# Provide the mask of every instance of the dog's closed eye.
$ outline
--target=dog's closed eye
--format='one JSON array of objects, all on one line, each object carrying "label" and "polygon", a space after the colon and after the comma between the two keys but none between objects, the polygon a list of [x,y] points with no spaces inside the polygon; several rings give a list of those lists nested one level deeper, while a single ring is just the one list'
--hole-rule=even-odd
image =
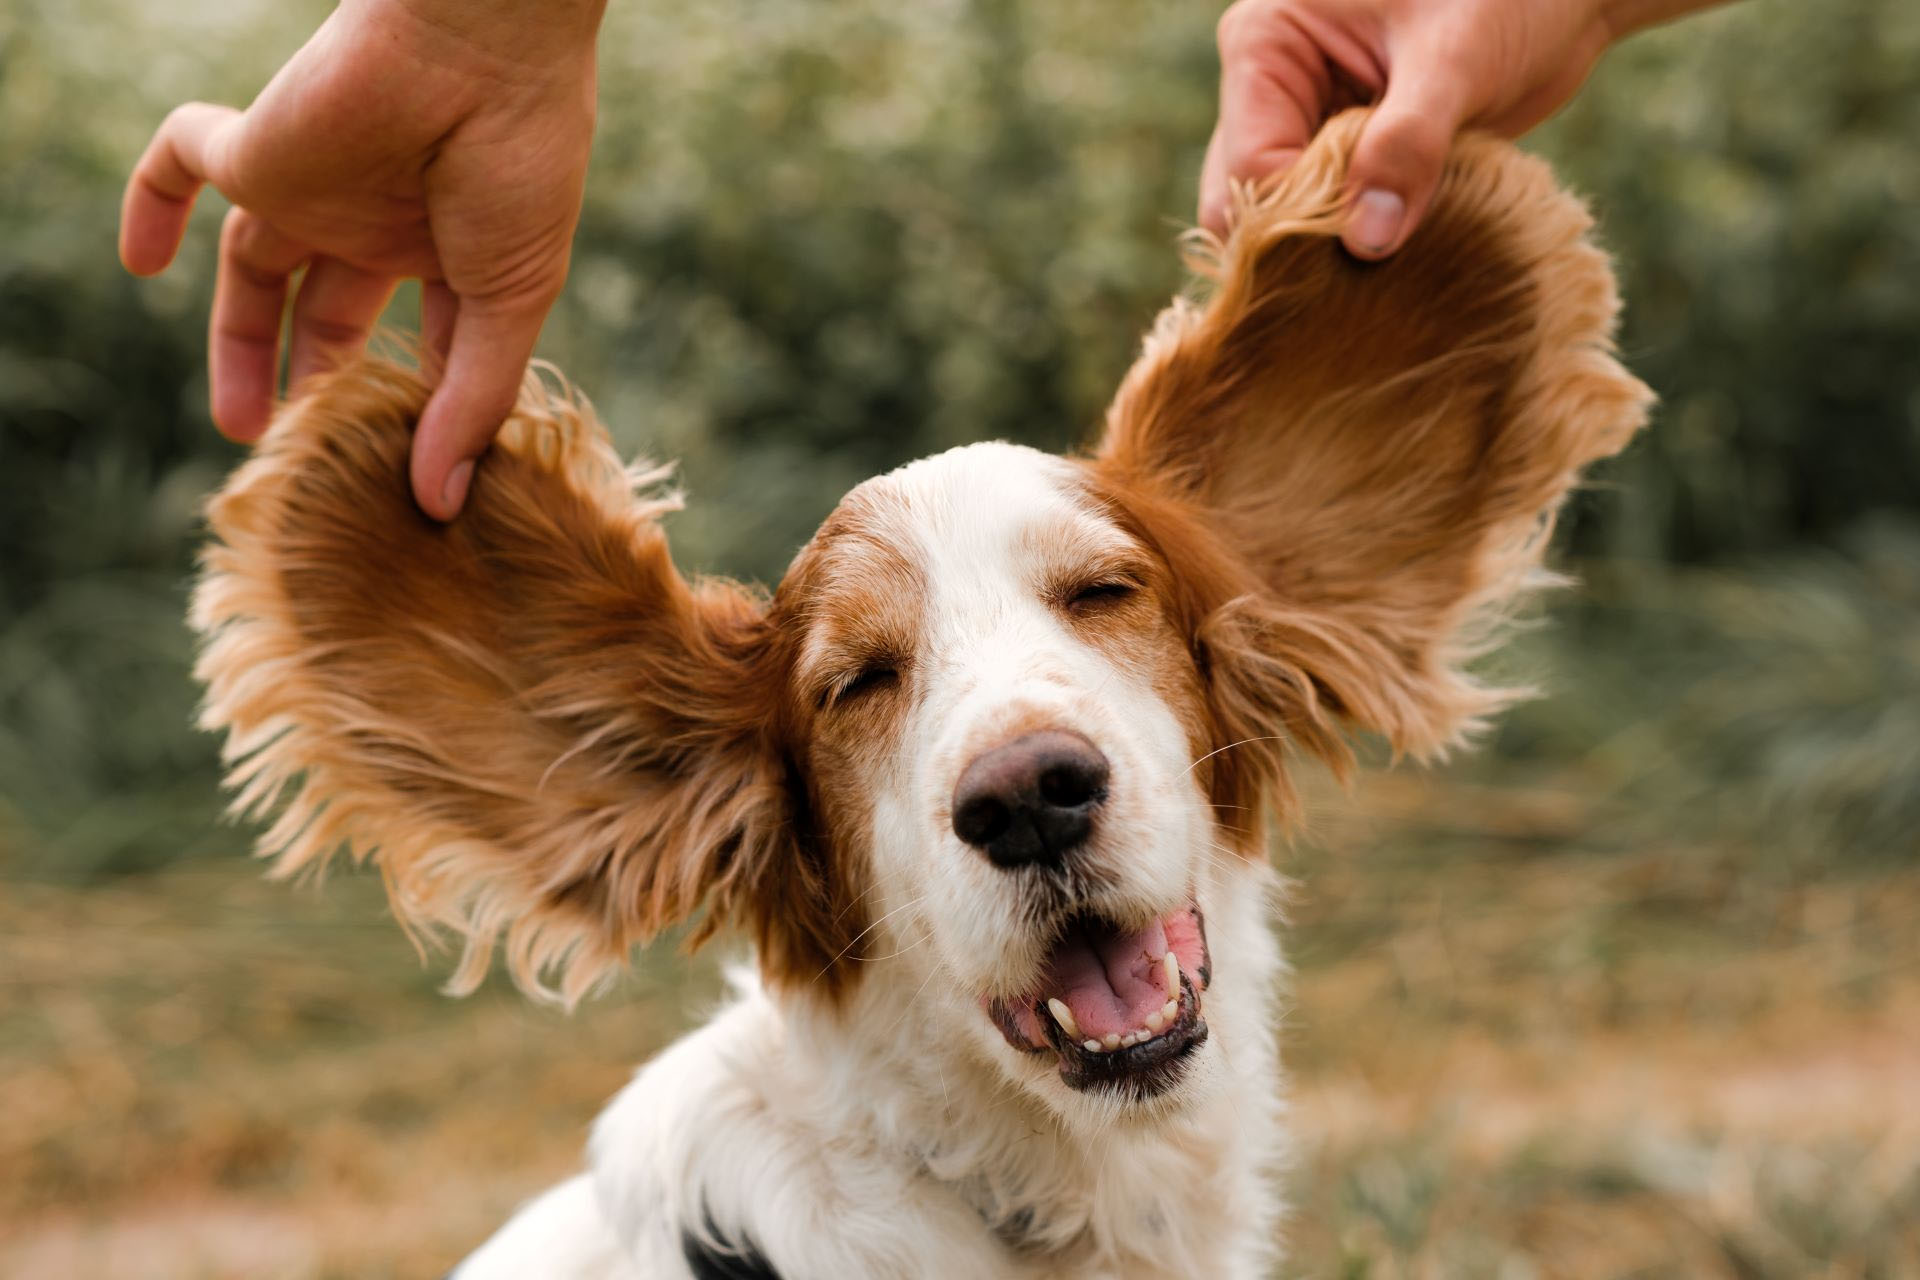
[{"label": "dog's closed eye", "polygon": [[1077,585],[1061,593],[1060,602],[1063,608],[1076,613],[1088,613],[1122,603],[1137,594],[1141,588],[1135,580],[1123,577],[1108,577],[1094,580]]},{"label": "dog's closed eye", "polygon": [[876,660],[849,671],[829,685],[821,696],[820,703],[823,709],[842,706],[895,687],[899,684],[900,676],[897,664],[886,660]]}]

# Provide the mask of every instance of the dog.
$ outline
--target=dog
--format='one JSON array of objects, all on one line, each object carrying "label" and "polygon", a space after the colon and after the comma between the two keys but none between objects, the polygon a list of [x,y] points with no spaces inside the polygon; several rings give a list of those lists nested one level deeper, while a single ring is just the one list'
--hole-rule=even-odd
[{"label": "dog", "polygon": [[406,451],[427,387],[408,369],[368,360],[319,380],[290,405],[208,508],[212,537],[193,603],[206,727],[220,731],[240,813],[278,813],[259,841],[282,874],[320,866],[341,849],[378,864],[403,922],[465,939],[455,986],[477,985],[498,945],[524,988],[577,1001],[664,927],[744,934],[755,958],[718,1016],[647,1063],[596,1123],[587,1170],[526,1206],[454,1274],[483,1278],[1254,1277],[1269,1273],[1282,1235],[1276,1173],[1286,1158],[1269,829],[1295,817],[1294,756],[1348,770],[1356,734],[1425,760],[1460,744],[1517,695],[1470,672],[1540,568],[1557,509],[1588,463],[1618,451],[1644,422],[1651,397],[1614,359],[1615,283],[1583,209],[1538,161],[1487,137],[1459,141],[1433,208],[1403,252],[1380,264],[1352,260],[1338,245],[1346,164],[1366,113],[1340,116],[1269,190],[1240,192],[1233,234],[1198,246],[1210,291],[1159,316],[1085,455],[1055,456],[1000,442],[960,447],[861,484],[840,502],[771,594],[675,571],[660,520],[679,503],[660,471],[624,468],[583,401],[533,377],[453,523],[434,525],[408,499]]}]

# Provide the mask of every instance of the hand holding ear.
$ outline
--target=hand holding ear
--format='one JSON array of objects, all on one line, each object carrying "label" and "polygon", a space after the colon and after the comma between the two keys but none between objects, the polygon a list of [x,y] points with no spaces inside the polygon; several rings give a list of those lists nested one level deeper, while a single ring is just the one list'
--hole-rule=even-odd
[{"label": "hand holding ear", "polygon": [[282,321],[292,292],[290,383],[357,354],[400,279],[422,279],[425,353],[440,375],[411,450],[411,478],[416,501],[443,521],[461,510],[476,460],[511,410],[542,322],[564,283],[582,193],[594,118],[594,38],[604,0],[345,0],[244,112],[200,102],[179,107],[162,124],[130,177],[123,204],[119,253],[128,269],[143,276],[164,270],[176,253],[198,190],[210,183],[234,204],[223,229],[209,343],[211,411],[222,432],[248,442],[265,430],[277,391]]},{"label": "hand holding ear", "polygon": [[1396,252],[1424,216],[1438,185],[1452,138],[1465,127],[1515,138],[1549,116],[1573,96],[1607,47],[1625,34],[1717,0],[1238,0],[1221,18],[1218,37],[1221,65],[1220,113],[1202,170],[1199,212],[1201,225],[1219,234],[1227,230],[1231,181],[1258,181],[1289,166],[1329,117],[1350,105],[1379,103],[1354,155],[1347,185],[1348,215],[1342,240],[1350,252],[1367,259]]}]

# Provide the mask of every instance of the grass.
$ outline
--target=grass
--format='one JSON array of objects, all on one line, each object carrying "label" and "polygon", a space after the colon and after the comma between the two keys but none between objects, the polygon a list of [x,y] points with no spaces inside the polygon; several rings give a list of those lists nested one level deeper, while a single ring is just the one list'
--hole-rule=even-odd
[{"label": "grass", "polygon": [[[1596,817],[1578,792],[1452,774],[1374,777],[1349,797],[1321,796],[1315,835],[1283,858],[1296,883],[1288,935],[1298,968],[1285,1033],[1299,1137],[1290,1275],[1320,1277],[1905,1277],[1920,1269],[1920,872],[1886,865],[1755,891],[1737,866],[1683,843],[1624,852],[1593,846]],[[0,1273],[14,1276],[225,1277],[433,1276],[500,1221],[518,1200],[573,1167],[589,1121],[637,1062],[713,1004],[713,966],[649,956],[621,991],[568,1019],[492,986],[468,1001],[448,1000],[387,918],[371,877],[340,877],[321,890],[264,883],[251,865],[222,858],[89,888],[12,883],[0,903],[0,1091],[15,1101],[0,1125]]]},{"label": "grass", "polygon": [[1295,1273],[1302,1276],[1727,1277],[1731,1280],[1920,1275],[1920,969],[1920,871],[1908,865],[1756,885],[1751,867],[1679,841],[1622,852],[1599,845],[1577,793],[1387,777],[1342,803],[1294,869],[1301,886],[1291,931],[1299,974],[1287,1039],[1305,1148],[1296,1174]]}]

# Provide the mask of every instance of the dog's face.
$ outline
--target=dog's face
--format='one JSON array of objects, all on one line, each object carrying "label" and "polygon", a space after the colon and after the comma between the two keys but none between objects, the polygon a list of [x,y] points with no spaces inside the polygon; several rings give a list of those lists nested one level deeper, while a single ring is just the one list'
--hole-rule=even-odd
[{"label": "dog's face", "polygon": [[964,447],[866,483],[847,497],[797,562],[773,602],[775,625],[795,638],[788,684],[795,757],[828,842],[871,921],[851,952],[868,970],[861,979],[906,986],[953,1049],[986,1052],[1026,1085],[1139,1099],[1159,1095],[1181,1082],[1208,1037],[1204,996],[1211,974],[1204,921],[1207,899],[1244,859],[1245,839],[1225,840],[1208,794],[1214,733],[1194,646],[1184,627],[1175,567],[1139,534],[1087,466],[1010,445]]},{"label": "dog's face", "polygon": [[1539,164],[1488,140],[1461,143],[1423,228],[1391,262],[1360,265],[1338,248],[1340,190],[1361,116],[1336,120],[1223,246],[1210,302],[1169,308],[1118,391],[1096,450],[1069,460],[998,444],[960,449],[862,485],[840,504],[770,599],[727,582],[684,580],[669,558],[659,519],[673,501],[641,498],[584,407],[533,383],[476,477],[466,513],[445,529],[422,518],[407,498],[406,448],[427,390],[408,372],[372,363],[336,374],[287,410],[209,511],[216,537],[194,605],[210,726],[225,728],[240,810],[285,806],[261,845],[288,869],[324,860],[342,844],[379,859],[402,918],[458,931],[469,943],[457,984],[477,983],[498,940],[523,984],[577,996],[662,926],[693,919],[695,942],[722,924],[745,930],[774,989],[847,1012],[881,983],[925,1009],[937,1052],[980,1055],[1058,1109],[1163,1104],[1194,1092],[1235,957],[1207,933],[1215,911],[1242,920],[1264,808],[1286,807],[1289,749],[1344,765],[1353,729],[1417,755],[1444,749],[1508,696],[1464,673],[1494,618],[1530,580],[1558,503],[1585,463],[1619,449],[1643,418],[1647,394],[1608,354],[1615,301],[1605,259],[1583,240],[1588,220]]}]

